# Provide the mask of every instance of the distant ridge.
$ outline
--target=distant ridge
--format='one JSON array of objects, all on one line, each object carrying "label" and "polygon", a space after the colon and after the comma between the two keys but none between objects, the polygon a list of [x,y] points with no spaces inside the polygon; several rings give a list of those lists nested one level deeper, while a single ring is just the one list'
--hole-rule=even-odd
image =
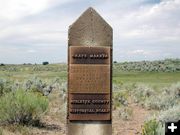
[{"label": "distant ridge", "polygon": [[180,72],[180,59],[178,58],[174,59],[169,59],[161,60],[147,61],[143,60],[145,61],[129,62],[118,62],[114,61],[114,70],[131,71],[140,71],[147,72],[145,71],[154,72],[178,72],[176,71]]}]

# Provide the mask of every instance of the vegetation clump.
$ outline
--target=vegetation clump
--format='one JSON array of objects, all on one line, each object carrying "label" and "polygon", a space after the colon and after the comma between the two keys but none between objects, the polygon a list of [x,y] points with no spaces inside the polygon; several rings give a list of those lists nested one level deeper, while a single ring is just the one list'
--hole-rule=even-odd
[{"label": "vegetation clump", "polygon": [[47,96],[48,95],[52,92],[53,88],[54,88],[52,84],[48,84],[40,79],[41,78],[34,77],[31,79],[27,79],[29,80],[24,81],[23,88],[27,91],[31,91],[35,92],[40,93],[43,95]]},{"label": "vegetation clump", "polygon": [[180,117],[180,105],[175,105],[177,106],[172,107],[167,110],[163,111],[161,111],[157,117],[158,120],[162,122],[174,121],[178,121]]},{"label": "vegetation clump", "polygon": [[153,97],[155,94],[154,90],[151,88],[145,85],[141,84],[137,85],[134,85],[131,91],[131,94],[133,99],[135,103],[139,103],[140,105],[144,106],[145,101],[150,97]]},{"label": "vegetation clump", "polygon": [[48,65],[50,63],[46,61],[41,64],[45,65]]},{"label": "vegetation clump", "polygon": [[149,61],[130,62],[116,63],[114,61],[114,70],[128,71],[132,71],[149,72],[179,72],[180,70],[180,59],[165,59],[165,60]]},{"label": "vegetation clump", "polygon": [[164,135],[165,133],[164,126],[155,119],[151,119],[151,120],[145,122],[142,128],[142,135]]},{"label": "vegetation clump", "polygon": [[180,83],[175,83],[177,84],[173,84],[169,87],[167,87],[163,89],[158,93],[155,94],[157,95],[151,96],[147,101],[146,99],[145,106],[150,109],[163,110],[168,110],[168,109],[173,107],[179,105],[180,101]]},{"label": "vegetation clump", "polygon": [[10,92],[1,97],[0,98],[0,123],[9,124],[16,124],[35,125],[39,122],[40,118],[46,111],[48,107],[48,101],[46,97],[42,96],[39,95],[32,92],[21,90],[16,90],[18,91]]},{"label": "vegetation clump", "polygon": [[0,79],[0,97],[6,93],[10,92],[11,90],[11,84],[10,86],[11,82],[4,79]]},{"label": "vegetation clump", "polygon": [[122,106],[127,106],[128,104],[128,93],[125,91],[120,91],[115,93],[114,93],[113,97],[113,101],[114,109],[115,109]]},{"label": "vegetation clump", "polygon": [[147,121],[144,123],[142,131],[142,135],[164,135],[164,127],[163,123],[173,121],[178,121],[180,117],[180,99],[179,97],[180,83],[175,83],[177,84],[173,84],[169,87],[164,88],[157,92],[156,93],[154,96],[151,96],[145,100],[145,107],[147,107],[151,109],[154,109],[159,111],[159,113],[154,116],[156,118]]}]

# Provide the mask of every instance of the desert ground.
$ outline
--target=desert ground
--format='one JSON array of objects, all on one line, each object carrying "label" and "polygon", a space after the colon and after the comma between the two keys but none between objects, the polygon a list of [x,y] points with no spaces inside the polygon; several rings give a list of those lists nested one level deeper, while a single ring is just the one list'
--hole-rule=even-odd
[{"label": "desert ground", "polygon": [[[66,135],[66,103],[67,95],[66,97],[67,89],[67,64],[51,64],[47,65],[33,64],[24,64],[20,65],[1,65],[0,68],[0,121],[0,135]],[[178,59],[173,60],[169,59],[168,60],[148,62],[144,61],[140,62],[130,62],[122,63],[114,62],[113,67],[113,119],[112,123],[113,129],[113,135],[150,135],[152,131],[155,131],[157,135],[163,134],[164,128],[162,123],[168,119],[178,119],[180,115],[178,111],[180,107],[179,101],[180,91],[180,60]],[[37,97],[47,98],[48,104],[44,110],[40,113],[36,110],[29,115],[37,116],[39,117],[30,117],[31,119],[38,118],[38,124],[31,123],[23,121],[14,120],[17,116],[17,112],[8,113],[8,116],[5,116],[3,108],[8,108],[11,112],[11,107],[6,107],[6,102],[12,92],[16,93],[20,89],[39,95]],[[167,115],[171,112],[171,116]]]}]

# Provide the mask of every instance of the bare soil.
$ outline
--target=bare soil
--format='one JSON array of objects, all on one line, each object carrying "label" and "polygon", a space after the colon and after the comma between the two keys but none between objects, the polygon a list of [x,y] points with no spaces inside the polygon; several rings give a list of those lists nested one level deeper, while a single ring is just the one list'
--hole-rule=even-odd
[{"label": "bare soil", "polygon": [[113,111],[113,135],[141,135],[142,127],[142,126],[144,122],[150,114],[150,111],[148,111],[141,107],[133,103],[130,103],[129,107],[133,108],[132,109],[132,113],[133,111],[132,117],[128,120],[123,120],[119,115],[119,111],[117,110]]}]

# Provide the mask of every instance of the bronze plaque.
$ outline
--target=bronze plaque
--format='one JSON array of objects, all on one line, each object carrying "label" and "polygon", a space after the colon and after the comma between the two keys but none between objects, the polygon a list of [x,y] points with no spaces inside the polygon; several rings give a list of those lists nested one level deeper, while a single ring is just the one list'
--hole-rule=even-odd
[{"label": "bronze plaque", "polygon": [[72,64],[74,65],[70,65],[69,70],[69,75],[70,73],[69,80],[69,92],[72,93],[109,93],[110,87],[110,66],[108,65],[96,65],[84,64],[86,65],[81,64],[76,65]]},{"label": "bronze plaque", "polygon": [[72,120],[109,120],[110,118],[110,101],[109,94],[79,94],[75,93],[77,94],[70,94],[69,114],[70,113],[69,119]]},{"label": "bronze plaque", "polygon": [[109,47],[86,47],[70,46],[69,49],[69,53],[68,82],[68,93],[69,91],[68,100],[68,118],[70,121],[79,120],[111,120],[111,96],[110,94],[111,90],[111,86],[110,82],[111,78],[111,48]]}]

